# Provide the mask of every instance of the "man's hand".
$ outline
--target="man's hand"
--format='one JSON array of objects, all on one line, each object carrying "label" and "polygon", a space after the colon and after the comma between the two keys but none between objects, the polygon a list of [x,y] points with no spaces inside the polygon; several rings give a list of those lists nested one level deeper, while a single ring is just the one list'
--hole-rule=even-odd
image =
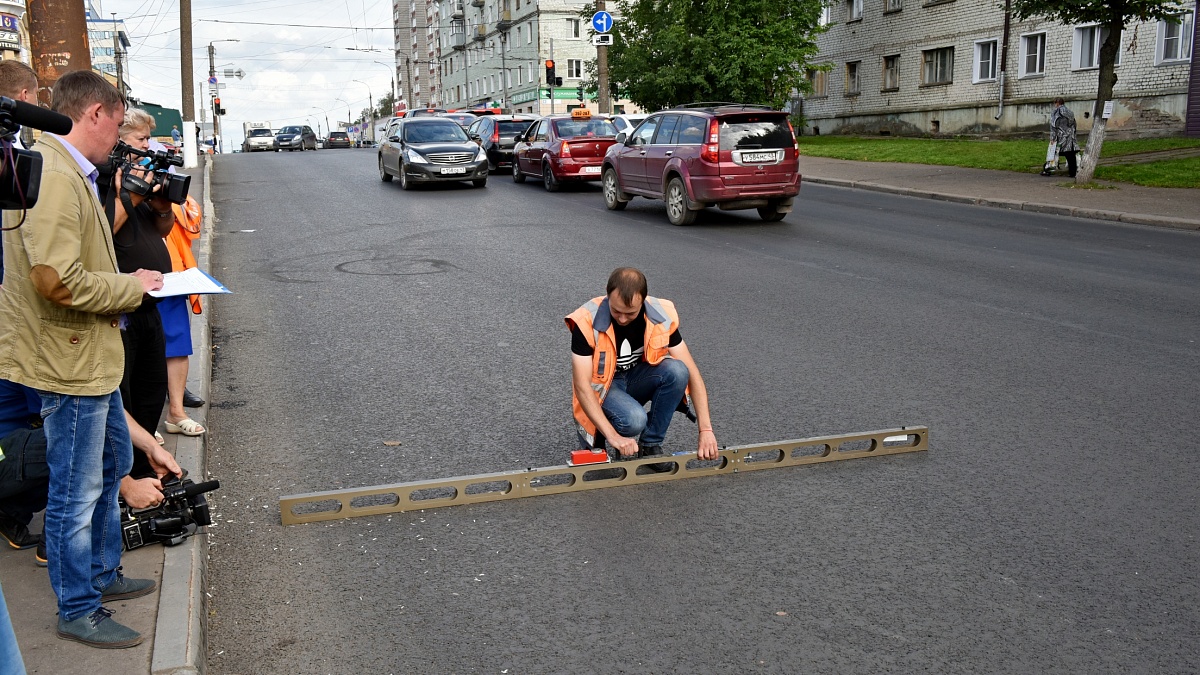
[{"label": "man's hand", "polygon": [[177,463],[174,457],[162,447],[155,444],[154,448],[146,451],[147,458],[159,477],[165,477],[169,474],[179,477],[182,475],[182,470]]},{"label": "man's hand", "polygon": [[719,455],[718,444],[714,433],[711,429],[707,429],[700,432],[698,444],[698,457],[702,460],[715,460]]},{"label": "man's hand", "polygon": [[144,293],[160,290],[163,286],[163,273],[151,270],[139,269],[130,275],[140,280],[143,286]]},{"label": "man's hand", "polygon": [[613,438],[607,438],[607,443],[620,452],[620,455],[625,457],[636,456],[639,448],[636,439],[617,435]]},{"label": "man's hand", "polygon": [[157,506],[163,501],[162,486],[160,481],[155,478],[134,479],[127,475],[122,480],[119,488],[120,494],[128,506],[137,509],[143,509]]}]

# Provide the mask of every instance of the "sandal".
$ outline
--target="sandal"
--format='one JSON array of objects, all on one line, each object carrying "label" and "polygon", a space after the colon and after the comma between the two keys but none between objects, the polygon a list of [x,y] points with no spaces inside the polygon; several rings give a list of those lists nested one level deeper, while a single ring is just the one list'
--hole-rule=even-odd
[{"label": "sandal", "polygon": [[165,445],[165,439],[158,431],[154,432],[154,437],[157,443],[161,446]]},{"label": "sandal", "polygon": [[168,433],[177,434],[181,434],[187,436],[198,436],[203,434],[207,431],[199,423],[189,418],[185,418],[176,423],[172,423],[168,421],[164,422],[165,429]]}]

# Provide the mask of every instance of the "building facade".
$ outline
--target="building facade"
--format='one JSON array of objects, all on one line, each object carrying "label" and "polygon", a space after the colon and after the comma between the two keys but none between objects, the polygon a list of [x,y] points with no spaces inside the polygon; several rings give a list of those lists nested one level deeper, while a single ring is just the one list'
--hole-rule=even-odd
[{"label": "building facade", "polygon": [[[1003,5],[992,0],[840,0],[825,9],[829,30],[818,37],[820,67],[807,72],[814,90],[800,101],[806,121],[805,133],[936,135],[1017,133],[1046,130],[1053,99],[1061,95],[1076,114],[1081,132],[1089,129],[1098,85],[1099,49],[1107,33],[1095,25],[1066,25],[1046,20],[1018,21],[1006,16]],[[1194,0],[1189,0],[1174,21],[1137,22],[1128,26],[1121,37],[1114,110],[1107,129],[1116,136],[1155,136],[1184,132],[1196,29]]]},{"label": "building facade", "polygon": [[[578,86],[592,78],[585,70],[585,64],[596,58],[587,20],[579,16],[586,3],[580,0],[395,0],[401,5],[426,4],[425,15],[433,33],[416,48],[404,51],[403,35],[407,29],[396,22],[398,66],[418,51],[430,61],[428,70],[420,70],[428,79],[423,83],[415,73],[412,78],[414,95],[423,86],[430,95],[413,97],[419,104],[453,109],[474,108],[501,108],[523,113],[548,114],[585,106],[595,110],[595,93],[585,92],[581,101]],[[556,62],[556,76],[563,79],[562,87],[548,87],[545,78],[545,62],[551,58]],[[614,112],[634,112],[636,107],[626,101],[614,101]]]},{"label": "building facade", "polygon": [[128,95],[131,89],[128,83],[128,50],[130,45],[124,21],[113,18],[106,19],[98,13],[94,5],[89,1],[86,6],[86,18],[88,39],[91,56],[92,68],[109,78],[124,94]]}]

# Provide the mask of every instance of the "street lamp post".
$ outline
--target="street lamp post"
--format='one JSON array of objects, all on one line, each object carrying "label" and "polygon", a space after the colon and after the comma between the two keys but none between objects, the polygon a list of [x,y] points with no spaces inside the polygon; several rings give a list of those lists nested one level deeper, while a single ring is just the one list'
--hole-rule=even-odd
[{"label": "street lamp post", "polygon": [[351,112],[349,103],[343,99],[337,97],[336,101],[344,103],[347,107],[347,125],[346,127],[348,132],[351,125]]},{"label": "street lamp post", "polygon": [[332,130],[330,124],[329,125],[328,113],[325,109],[314,106],[312,106],[312,109],[318,110],[322,112],[325,116],[325,120],[326,132],[327,134]]},{"label": "street lamp post", "polygon": [[354,82],[360,83],[367,87],[368,91],[369,110],[368,121],[368,125],[371,131],[370,136],[371,136],[370,141],[375,142],[374,133],[374,123],[375,111],[373,105],[373,96],[369,85],[363,81],[357,80],[351,80]]},{"label": "street lamp post", "polygon": [[374,61],[374,63],[388,67],[391,74],[391,85],[392,103],[393,113],[397,102],[396,97],[396,67],[378,61]]}]

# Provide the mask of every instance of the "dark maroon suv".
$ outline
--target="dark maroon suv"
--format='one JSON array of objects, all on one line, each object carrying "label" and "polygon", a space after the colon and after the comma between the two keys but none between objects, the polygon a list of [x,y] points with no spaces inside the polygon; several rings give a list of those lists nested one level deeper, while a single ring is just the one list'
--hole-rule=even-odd
[{"label": "dark maroon suv", "polygon": [[602,169],[603,193],[608,209],[621,211],[633,196],[665,200],[669,222],[678,225],[689,225],[704,208],[713,205],[723,210],[756,209],[765,221],[779,221],[790,211],[801,184],[797,144],[787,113],[763,107],[734,104],[702,104],[656,112],[629,133],[618,135],[617,142],[606,153]]}]

